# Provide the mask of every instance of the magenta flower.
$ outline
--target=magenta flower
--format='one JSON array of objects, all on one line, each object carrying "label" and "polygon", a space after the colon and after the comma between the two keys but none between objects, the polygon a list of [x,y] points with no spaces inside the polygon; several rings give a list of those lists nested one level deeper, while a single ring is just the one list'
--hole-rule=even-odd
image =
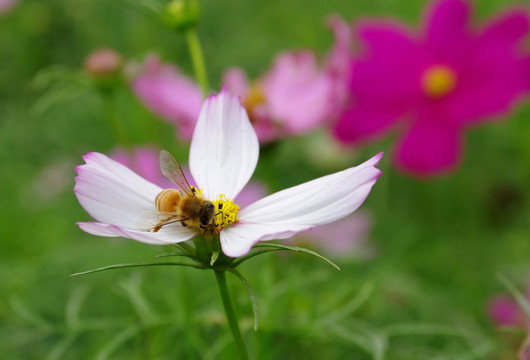
[{"label": "magenta flower", "polygon": [[201,90],[192,80],[181,74],[175,66],[164,64],[155,56],[149,56],[141,66],[141,69],[134,74],[132,86],[135,93],[149,110],[158,116],[176,125],[179,137],[184,140],[191,139],[194,127],[199,114],[203,99]]},{"label": "magenta flower", "polygon": [[444,0],[435,2],[427,15],[422,34],[414,34],[402,25],[390,22],[364,22],[357,27],[356,31],[364,49],[363,56],[353,60],[350,89],[357,103],[345,112],[335,128],[336,137],[346,143],[358,143],[381,136],[392,128],[398,128],[404,132],[396,146],[394,161],[401,170],[422,176],[434,175],[455,168],[458,164],[462,151],[463,131],[469,127],[508,113],[519,98],[530,89],[530,57],[523,47],[523,41],[530,31],[529,11],[515,10],[503,14],[482,27],[473,27],[470,22],[470,4],[463,0]]},{"label": "magenta flower", "polygon": [[249,82],[244,71],[238,68],[230,68],[223,74],[223,83],[232,94],[240,97],[261,142],[267,142],[284,136],[300,134],[308,132],[331,120],[333,116],[338,116],[337,109],[346,97],[346,84],[344,74],[348,71],[348,66],[344,61],[346,52],[350,45],[349,31],[345,31],[347,27],[338,17],[334,17],[328,22],[336,34],[337,39],[326,64],[320,66],[315,55],[309,51],[293,51],[281,53],[276,57],[270,70],[254,82]]}]

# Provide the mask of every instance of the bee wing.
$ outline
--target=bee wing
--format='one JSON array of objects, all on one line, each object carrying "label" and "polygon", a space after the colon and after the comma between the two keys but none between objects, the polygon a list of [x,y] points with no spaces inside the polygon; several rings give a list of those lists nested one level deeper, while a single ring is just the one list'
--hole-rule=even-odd
[{"label": "bee wing", "polygon": [[191,196],[195,195],[192,191],[190,186],[180,166],[173,156],[166,150],[161,150],[159,158],[160,168],[163,175],[167,178],[174,182],[183,191],[187,194]]},{"label": "bee wing", "polygon": [[178,222],[182,222],[190,218],[172,213],[167,213],[154,210],[147,210],[136,222],[136,228],[141,231],[152,231],[156,228],[161,226]]}]

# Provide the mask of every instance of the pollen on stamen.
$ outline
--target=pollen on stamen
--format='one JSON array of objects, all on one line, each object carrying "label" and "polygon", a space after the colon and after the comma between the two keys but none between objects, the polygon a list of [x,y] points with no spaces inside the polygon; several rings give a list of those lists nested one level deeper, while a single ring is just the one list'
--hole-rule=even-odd
[{"label": "pollen on stamen", "polygon": [[217,231],[219,231],[223,228],[239,221],[237,214],[240,208],[238,205],[231,200],[226,198],[225,194],[221,194],[217,200],[213,201],[216,210],[216,214],[214,222],[214,225]]}]

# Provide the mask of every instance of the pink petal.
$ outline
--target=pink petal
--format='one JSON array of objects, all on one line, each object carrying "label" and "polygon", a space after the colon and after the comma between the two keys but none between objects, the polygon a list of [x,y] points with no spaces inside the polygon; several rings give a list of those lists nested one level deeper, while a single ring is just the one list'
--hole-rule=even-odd
[{"label": "pink petal", "polygon": [[0,15],[6,13],[12,9],[19,1],[20,0],[0,0]]},{"label": "pink petal", "polygon": [[503,14],[486,25],[482,33],[479,38],[479,41],[485,46],[494,48],[506,51],[513,50],[514,47],[527,36],[529,35],[530,27],[530,16],[528,11],[522,10],[513,10],[513,11]]},{"label": "pink petal", "polygon": [[406,109],[398,107],[391,107],[386,109],[375,106],[370,107],[370,104],[365,103],[361,106],[355,106],[344,113],[339,120],[333,130],[335,137],[343,143],[358,143],[372,140],[382,135],[388,131],[404,113]]},{"label": "pink petal", "polygon": [[331,121],[335,121],[340,114],[350,101],[350,97],[348,92],[351,73],[351,64],[353,57],[352,44],[353,46],[353,30],[350,25],[343,20],[340,16],[332,15],[327,18],[328,25],[333,31],[335,36],[335,40],[332,48],[327,56],[324,69],[331,82],[330,107],[330,112],[329,116]]},{"label": "pink petal", "polygon": [[409,102],[411,98],[420,93],[419,80],[425,61],[425,55],[421,54],[417,45],[408,30],[399,24],[386,21],[378,22],[364,22],[357,26],[357,32],[363,49],[363,57],[356,59],[353,63],[351,86],[355,100],[362,105],[366,100],[374,103],[382,101],[398,105],[404,102]]},{"label": "pink petal", "polygon": [[220,194],[224,194],[228,199],[234,199],[248,182],[253,173],[258,160],[259,146],[258,139],[245,110],[241,105],[239,99],[229,94],[224,88],[219,94],[210,96],[203,105],[194,133],[190,149],[190,170],[198,186],[204,190],[204,196],[212,200],[217,199]]},{"label": "pink petal", "polygon": [[173,66],[161,63],[159,59],[151,57],[146,60],[143,71],[134,79],[132,84],[134,92],[151,111],[164,119],[176,124],[179,129],[179,135],[184,139],[190,138],[202,104],[202,93],[200,89],[193,81],[181,74],[177,68]]},{"label": "pink petal", "polygon": [[294,134],[309,131],[326,121],[331,110],[330,106],[332,83],[325,73],[320,69],[313,53],[306,51],[284,53],[277,56],[272,68],[263,78],[261,82],[267,103],[267,107],[273,120],[280,123],[289,132]]},{"label": "pink petal", "polygon": [[221,231],[221,243],[224,253],[229,256],[236,257],[246,254],[256,242],[275,239],[283,239],[291,236],[298,232],[309,229],[317,225],[327,224],[338,220],[352,213],[363,203],[381,173],[376,167],[383,154],[381,153],[359,166],[313,180],[309,182],[281,191],[266,197],[241,210],[238,215],[241,222]]},{"label": "pink petal", "polygon": [[443,172],[447,172],[453,169],[458,165],[461,152],[462,142],[461,136],[458,129],[451,125],[446,124],[446,120],[438,119],[434,117],[424,118],[416,123],[398,143],[394,158],[397,166],[404,171],[422,177],[438,175]]},{"label": "pink petal", "polygon": [[466,49],[470,35],[469,21],[471,13],[471,8],[469,2],[464,0],[438,0],[433,5],[426,17],[426,45],[430,50],[433,57],[438,61],[453,61],[461,55]]},{"label": "pink petal", "polygon": [[239,68],[236,67],[227,69],[223,74],[222,79],[223,84],[226,88],[232,95],[237,96],[241,98],[245,96],[249,90],[249,85],[247,77],[244,71]]}]

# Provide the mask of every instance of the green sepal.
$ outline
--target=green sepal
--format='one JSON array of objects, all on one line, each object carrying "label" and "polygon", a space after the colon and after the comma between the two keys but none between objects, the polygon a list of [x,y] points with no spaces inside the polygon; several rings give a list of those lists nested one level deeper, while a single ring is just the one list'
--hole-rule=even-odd
[{"label": "green sepal", "polygon": [[218,251],[213,251],[211,255],[210,264],[210,266],[214,267],[213,266],[218,258],[219,258],[220,252]]},{"label": "green sepal", "polygon": [[252,289],[250,285],[246,279],[240,272],[233,268],[228,268],[227,270],[235,276],[242,282],[246,289],[249,295],[251,302],[253,310],[254,318],[254,331],[257,331],[258,327],[258,310],[256,298]]},{"label": "green sepal", "polygon": [[261,243],[254,245],[254,248],[271,248],[269,249],[259,250],[251,253],[239,259],[238,261],[234,262],[234,267],[238,266],[245,261],[253,257],[267,252],[285,250],[305,253],[316,257],[326,262],[335,268],[340,271],[340,267],[330,260],[322,255],[312,250],[304,248],[299,247],[282,245],[278,244],[270,243]]},{"label": "green sepal", "polygon": [[154,262],[152,263],[136,263],[116,264],[94,269],[76,273],[70,274],[70,277],[72,277],[94,273],[108,270],[124,268],[140,267],[149,266],[177,266],[192,267],[200,269],[206,269],[206,267],[200,264],[193,264],[181,262]]}]

